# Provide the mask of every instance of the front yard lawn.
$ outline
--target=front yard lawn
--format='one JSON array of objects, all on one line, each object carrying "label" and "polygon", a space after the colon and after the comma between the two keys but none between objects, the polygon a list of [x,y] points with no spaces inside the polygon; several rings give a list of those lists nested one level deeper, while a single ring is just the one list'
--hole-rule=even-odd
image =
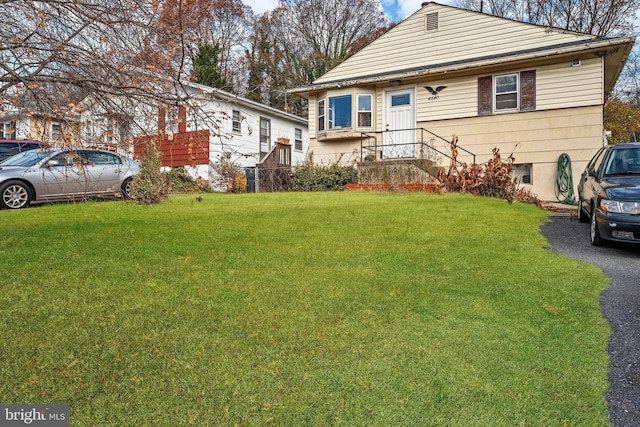
[{"label": "front yard lawn", "polygon": [[607,344],[609,329],[599,310],[599,297],[608,282],[601,271],[547,251],[538,229],[549,214],[531,205],[460,195],[353,193],[205,194],[199,203],[194,196],[176,196],[157,206],[110,202],[47,206],[18,211],[0,211],[0,401],[4,403],[69,403],[72,426],[235,426],[606,426]]}]

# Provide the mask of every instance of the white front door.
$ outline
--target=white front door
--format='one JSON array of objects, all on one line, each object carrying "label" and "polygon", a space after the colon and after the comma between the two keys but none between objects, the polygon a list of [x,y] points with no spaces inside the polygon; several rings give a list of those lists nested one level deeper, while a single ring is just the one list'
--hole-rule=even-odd
[{"label": "white front door", "polygon": [[415,158],[415,152],[416,134],[415,91],[412,87],[407,89],[395,90],[386,92],[385,133],[383,153],[383,158]]}]

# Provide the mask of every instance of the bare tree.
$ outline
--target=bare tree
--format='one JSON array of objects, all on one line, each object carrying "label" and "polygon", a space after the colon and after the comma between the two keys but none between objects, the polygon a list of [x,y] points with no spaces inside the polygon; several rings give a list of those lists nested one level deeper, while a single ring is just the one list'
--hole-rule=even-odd
[{"label": "bare tree", "polygon": [[463,8],[482,12],[506,18],[582,33],[591,34],[597,36],[611,36],[630,33],[633,27],[636,13],[640,4],[639,0],[457,0],[456,5]]},{"label": "bare tree", "polygon": [[613,96],[622,100],[633,100],[635,105],[640,104],[640,55],[637,48],[635,48],[629,56],[625,67],[619,81],[613,94]]},{"label": "bare tree", "polygon": [[[184,96],[177,83],[185,74],[183,39],[179,31],[176,38],[166,39],[167,29],[181,27],[180,22],[168,22],[162,15],[162,3],[143,0],[52,0],[42,1],[18,0],[5,0],[0,3],[0,20],[17,24],[0,26],[0,102],[44,111],[61,118],[76,117],[82,110],[79,101],[88,95],[105,110],[117,115],[131,115],[123,101],[126,97],[134,105],[177,104]],[[169,78],[160,84],[157,77],[160,73]]]},{"label": "bare tree", "polygon": [[[163,21],[175,23],[166,35],[174,40],[182,36],[191,59],[197,54],[198,45],[207,44],[219,47],[218,64],[218,71],[224,80],[233,83],[235,92],[243,92],[243,86],[246,80],[245,76],[246,72],[243,60],[243,53],[247,45],[253,18],[253,13],[250,7],[243,4],[241,0],[165,0],[162,10]],[[181,26],[174,25],[179,21]],[[187,69],[191,65],[187,62]]]},{"label": "bare tree", "polygon": [[390,27],[390,22],[380,9],[379,2],[372,0],[280,0],[279,7],[269,14],[261,17],[254,26],[254,32],[251,38],[252,48],[247,54],[249,65],[249,96],[254,96],[274,106],[287,109],[301,115],[306,114],[304,102],[300,100],[287,98],[286,89],[308,83],[316,79],[352,55],[358,50],[379,36]]},{"label": "bare tree", "polygon": [[368,39],[371,33],[375,33],[378,29],[389,25],[387,19],[380,9],[378,1],[368,0],[281,0],[279,8],[274,11],[272,20],[274,37],[281,42],[285,51],[290,52],[289,56],[295,57],[298,67],[307,71],[303,78],[316,78],[353,54],[353,46],[362,39]]},{"label": "bare tree", "polygon": [[218,43],[220,47],[219,70],[222,77],[233,84],[237,92],[244,92],[243,88],[246,81],[246,68],[243,59],[243,53],[247,46],[253,18],[253,12],[239,0],[209,0],[209,7],[210,15],[202,24],[200,38]]}]

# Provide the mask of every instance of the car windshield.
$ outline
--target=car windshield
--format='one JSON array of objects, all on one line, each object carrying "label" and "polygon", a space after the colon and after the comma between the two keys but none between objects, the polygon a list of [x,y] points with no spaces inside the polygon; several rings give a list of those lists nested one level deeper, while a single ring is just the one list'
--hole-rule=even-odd
[{"label": "car windshield", "polygon": [[51,152],[47,151],[43,151],[38,149],[26,151],[17,154],[4,160],[5,161],[0,162],[0,166],[22,166],[27,167],[36,165],[40,161],[47,156]]},{"label": "car windshield", "polygon": [[605,175],[632,174],[640,174],[640,148],[623,148],[612,150],[611,154],[607,162],[605,169]]}]

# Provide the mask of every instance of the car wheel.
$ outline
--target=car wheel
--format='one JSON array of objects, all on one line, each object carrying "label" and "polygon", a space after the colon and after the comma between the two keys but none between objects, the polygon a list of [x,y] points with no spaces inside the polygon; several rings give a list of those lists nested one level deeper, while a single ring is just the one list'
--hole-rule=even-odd
[{"label": "car wheel", "polygon": [[132,178],[128,178],[122,183],[121,187],[122,197],[124,199],[131,199],[131,195],[130,193]]},{"label": "car wheel", "polygon": [[593,246],[600,246],[604,244],[603,240],[600,235],[595,212],[595,208],[593,208],[591,213],[590,230],[590,241]]},{"label": "car wheel", "polygon": [[17,209],[27,207],[31,201],[31,193],[28,186],[24,183],[20,181],[13,180],[3,183],[0,187],[0,208],[7,209]]},{"label": "car wheel", "polygon": [[578,209],[577,214],[579,222],[584,223],[590,222],[589,221],[589,217],[583,208],[583,204],[582,200],[578,200]]}]

